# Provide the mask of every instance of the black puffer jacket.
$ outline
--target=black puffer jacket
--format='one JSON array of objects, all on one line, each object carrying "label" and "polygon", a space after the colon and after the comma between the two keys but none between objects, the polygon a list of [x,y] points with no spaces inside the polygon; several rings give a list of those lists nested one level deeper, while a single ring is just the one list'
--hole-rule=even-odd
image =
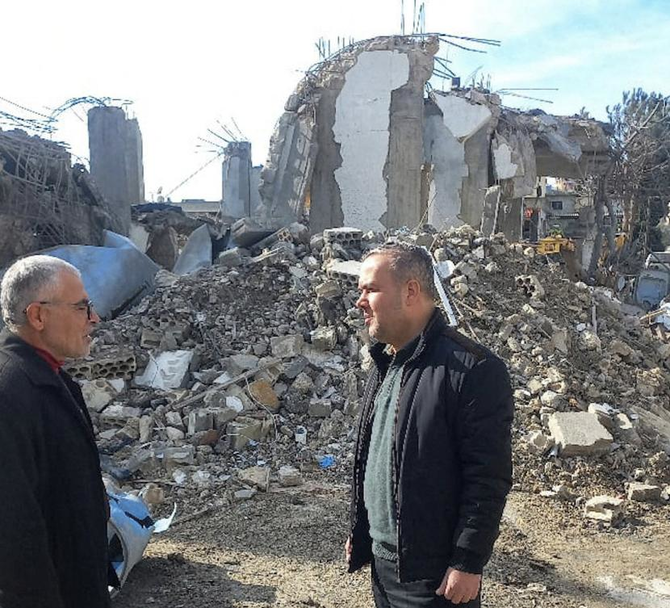
[{"label": "black puffer jacket", "polygon": [[[398,575],[401,582],[442,577],[449,566],[471,573],[480,573],[490,556],[511,482],[511,425],[513,417],[513,401],[509,377],[504,363],[490,352],[449,327],[437,309],[419,339],[416,349],[404,367],[400,397],[397,405],[393,459],[394,493],[398,524]],[[367,383],[356,448],[352,495],[351,524],[352,553],[348,571],[354,572],[372,559],[367,513],[363,500],[363,483],[370,439],[374,397],[390,361],[383,344],[377,344],[370,350],[375,364]]]},{"label": "black puffer jacket", "polygon": [[5,329],[0,336],[0,608],[105,608],[109,605],[107,570],[106,504],[97,451],[90,420],[79,387],[63,371],[58,376],[32,347]]}]

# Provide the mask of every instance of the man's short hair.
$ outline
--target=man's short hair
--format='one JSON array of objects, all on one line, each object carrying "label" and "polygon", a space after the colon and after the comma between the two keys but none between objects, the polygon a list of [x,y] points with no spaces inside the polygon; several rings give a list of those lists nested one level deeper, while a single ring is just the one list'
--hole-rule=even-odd
[{"label": "man's short hair", "polygon": [[3,321],[11,331],[15,332],[27,322],[25,310],[32,303],[49,297],[58,287],[61,272],[69,272],[81,278],[79,270],[64,260],[46,255],[34,255],[17,260],[5,273],[0,284],[0,304]]},{"label": "man's short hair", "polygon": [[403,242],[388,242],[370,251],[362,258],[364,260],[374,255],[385,255],[389,260],[390,270],[399,282],[404,283],[413,279],[418,281],[422,291],[429,297],[434,300],[438,297],[434,282],[433,260],[429,252],[423,247]]}]

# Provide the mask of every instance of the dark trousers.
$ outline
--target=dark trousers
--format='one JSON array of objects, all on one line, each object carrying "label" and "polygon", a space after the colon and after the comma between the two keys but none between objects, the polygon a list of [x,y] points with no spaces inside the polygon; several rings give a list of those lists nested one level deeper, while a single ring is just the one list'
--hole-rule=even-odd
[{"label": "dark trousers", "polygon": [[395,563],[387,560],[374,557],[372,564],[372,587],[376,608],[444,608],[455,606],[462,608],[480,608],[480,596],[467,603],[454,604],[442,596],[436,596],[435,592],[442,580],[423,580],[401,584],[397,579]]}]

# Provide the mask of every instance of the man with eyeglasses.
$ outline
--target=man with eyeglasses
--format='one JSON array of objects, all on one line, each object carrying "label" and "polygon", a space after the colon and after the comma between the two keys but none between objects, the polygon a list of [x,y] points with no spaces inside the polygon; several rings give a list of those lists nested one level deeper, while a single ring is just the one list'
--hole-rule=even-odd
[{"label": "man with eyeglasses", "polygon": [[93,326],[101,320],[93,309],[77,269],[65,261],[48,256],[36,255],[17,260],[5,273],[0,288],[0,306],[6,327],[0,334],[0,608],[105,608],[109,607],[106,522],[107,506],[92,425],[79,387],[62,368],[64,360],[83,357],[89,353]]}]

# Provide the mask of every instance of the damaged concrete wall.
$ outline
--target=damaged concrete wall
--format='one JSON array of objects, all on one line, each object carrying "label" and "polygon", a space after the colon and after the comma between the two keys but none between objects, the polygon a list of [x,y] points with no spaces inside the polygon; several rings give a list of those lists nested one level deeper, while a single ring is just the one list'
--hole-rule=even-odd
[{"label": "damaged concrete wall", "polygon": [[346,73],[344,86],[336,102],[336,118],[333,130],[336,142],[340,144],[342,164],[335,172],[335,179],[341,192],[341,202],[345,225],[366,229],[384,230],[383,220],[388,208],[387,195],[387,184],[383,174],[389,152],[391,92],[406,84],[409,78],[409,60],[407,55],[395,51],[362,52],[355,65]]},{"label": "damaged concrete wall", "polygon": [[[278,218],[292,214],[295,218],[308,209],[313,232],[345,224],[374,229],[417,223],[422,213],[420,192],[422,156],[423,89],[432,72],[432,57],[438,47],[437,40],[396,37],[384,37],[352,45],[310,71],[289,100],[271,142],[269,160],[263,173],[260,191],[265,218]],[[305,145],[297,145],[292,141],[294,125],[302,125]],[[301,167],[306,173],[286,171],[286,167]]]},{"label": "damaged concrete wall", "polygon": [[99,106],[89,109],[88,116],[89,146],[91,174],[110,207],[111,211],[120,222],[122,234],[128,235],[130,228],[130,205],[144,202],[144,193],[142,147],[141,133],[136,119],[127,119],[124,110],[118,107]]},{"label": "damaged concrete wall", "polygon": [[[433,69],[433,58],[440,44],[434,37],[379,37],[351,45],[311,69],[288,101],[271,142],[269,160],[262,174],[260,192],[263,224],[287,224],[308,213],[312,232],[344,225],[377,230],[416,225],[425,219],[439,229],[464,224],[480,227],[484,221],[491,234],[504,227],[508,238],[519,238],[522,229],[523,197],[533,194],[538,175],[580,177],[602,170],[608,154],[608,138],[603,124],[590,120],[550,116],[539,110],[524,113],[501,107],[499,96],[478,89],[457,89],[447,92],[431,92],[427,100],[424,91]],[[500,186],[495,196],[485,197],[489,187]]]},{"label": "damaged concrete wall", "polygon": [[494,104],[487,103],[483,96],[469,98],[462,94],[433,92],[426,104],[426,123],[424,131],[425,162],[432,167],[432,180],[428,202],[428,222],[438,228],[456,226],[466,223],[478,226],[481,221],[484,205],[484,195],[489,183],[489,157],[490,135],[496,123],[499,108]]}]

